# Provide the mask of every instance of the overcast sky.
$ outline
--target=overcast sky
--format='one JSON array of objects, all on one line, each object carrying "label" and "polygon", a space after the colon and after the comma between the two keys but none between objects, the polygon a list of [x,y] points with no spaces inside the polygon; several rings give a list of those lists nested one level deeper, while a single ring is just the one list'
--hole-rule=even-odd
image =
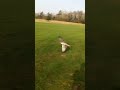
[{"label": "overcast sky", "polygon": [[85,0],[35,0],[35,12],[37,13],[43,11],[45,13],[49,12],[54,13],[56,13],[60,10],[71,11],[75,11],[80,10],[85,11]]}]

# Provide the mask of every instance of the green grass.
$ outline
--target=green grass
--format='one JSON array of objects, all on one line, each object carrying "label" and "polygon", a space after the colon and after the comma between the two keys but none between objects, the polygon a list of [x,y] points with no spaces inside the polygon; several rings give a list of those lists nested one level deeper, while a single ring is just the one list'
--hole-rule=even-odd
[{"label": "green grass", "polygon": [[[74,25],[60,24],[50,23],[36,22],[35,25],[35,81],[36,90],[74,90],[72,89],[76,87],[82,88],[79,90],[84,90],[85,85],[84,80],[85,82],[85,64],[84,66],[85,60],[85,25]],[[58,37],[59,35],[63,37],[66,42],[71,45],[71,49],[69,49],[66,53],[62,54],[61,51],[61,46],[58,41]],[[79,86],[80,84],[80,87]]]}]

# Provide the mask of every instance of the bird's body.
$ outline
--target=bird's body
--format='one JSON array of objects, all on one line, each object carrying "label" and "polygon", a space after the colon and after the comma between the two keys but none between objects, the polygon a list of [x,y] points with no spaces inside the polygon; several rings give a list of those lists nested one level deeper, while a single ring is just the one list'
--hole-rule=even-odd
[{"label": "bird's body", "polygon": [[66,43],[65,43],[63,39],[59,36],[59,41],[62,46],[62,52],[65,52],[68,46],[69,47],[71,46],[69,45]]}]

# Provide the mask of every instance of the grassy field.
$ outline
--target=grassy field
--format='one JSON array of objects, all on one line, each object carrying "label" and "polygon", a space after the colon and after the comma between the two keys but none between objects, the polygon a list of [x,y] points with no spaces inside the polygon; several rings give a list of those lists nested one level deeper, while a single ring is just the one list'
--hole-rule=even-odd
[{"label": "grassy field", "polygon": [[[76,25],[70,24],[53,23],[47,22],[36,22],[35,25],[35,81],[36,90],[78,90],[75,88],[79,88],[80,90],[84,90],[85,85],[84,81],[85,81],[85,42],[85,25],[79,24]],[[71,45],[71,49],[69,49],[65,54],[61,53],[61,46],[58,41],[58,37],[59,35],[63,37],[66,42]]]}]

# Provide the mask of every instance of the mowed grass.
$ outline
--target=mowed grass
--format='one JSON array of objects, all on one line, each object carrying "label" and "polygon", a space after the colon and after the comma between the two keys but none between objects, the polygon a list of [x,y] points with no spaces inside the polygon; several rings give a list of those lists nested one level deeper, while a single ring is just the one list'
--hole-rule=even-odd
[{"label": "mowed grass", "polygon": [[[82,88],[79,90],[84,90],[85,84],[84,82],[85,78],[85,37],[85,25],[80,24],[80,25],[71,25],[55,23],[43,22],[36,22],[35,25],[35,84],[36,90],[75,90],[76,86],[78,88]],[[58,41],[58,37],[59,35],[63,37],[66,42],[71,45],[71,47],[66,53],[62,54],[61,51],[61,46]]]}]

